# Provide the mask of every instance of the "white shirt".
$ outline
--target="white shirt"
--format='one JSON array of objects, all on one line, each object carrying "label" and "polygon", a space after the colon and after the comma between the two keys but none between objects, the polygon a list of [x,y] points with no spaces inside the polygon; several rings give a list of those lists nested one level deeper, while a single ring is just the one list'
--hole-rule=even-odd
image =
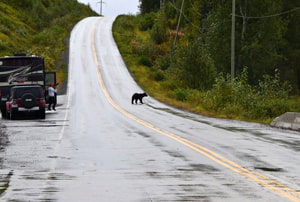
[{"label": "white shirt", "polygon": [[48,86],[48,93],[49,97],[54,97],[56,92],[56,88],[55,90],[54,88],[50,86],[49,88]]}]

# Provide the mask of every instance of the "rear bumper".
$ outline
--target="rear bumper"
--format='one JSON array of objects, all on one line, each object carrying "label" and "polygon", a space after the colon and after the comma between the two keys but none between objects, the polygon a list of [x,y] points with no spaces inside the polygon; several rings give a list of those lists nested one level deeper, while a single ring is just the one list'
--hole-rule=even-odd
[{"label": "rear bumper", "polygon": [[40,107],[36,106],[38,107],[26,108],[22,107],[16,108],[11,108],[13,109],[20,112],[26,112],[35,111],[39,111],[40,109]]}]

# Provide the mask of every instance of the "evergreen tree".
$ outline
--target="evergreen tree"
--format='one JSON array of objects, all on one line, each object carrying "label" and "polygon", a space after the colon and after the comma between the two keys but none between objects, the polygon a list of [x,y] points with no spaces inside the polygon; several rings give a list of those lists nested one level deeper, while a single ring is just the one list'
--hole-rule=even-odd
[{"label": "evergreen tree", "polygon": [[[282,11],[282,4],[277,1],[267,0],[262,2],[258,0],[240,0],[236,2],[237,11],[236,16],[236,25],[235,34],[236,50],[235,55],[236,61],[236,71],[240,72],[243,66],[247,66],[249,69],[249,75],[251,83],[256,83],[265,74],[272,74],[275,69],[278,68],[278,63],[281,59],[280,48],[283,41],[283,36],[286,29],[285,22],[280,16],[268,17],[269,16]],[[208,16],[209,27],[205,39],[216,65],[219,71],[228,73],[230,72],[231,26],[231,1],[223,1],[216,4],[212,4],[212,9]]]},{"label": "evergreen tree", "polygon": [[282,16],[287,23],[287,30],[284,36],[285,42],[281,50],[282,56],[283,54],[282,60],[279,66],[280,66],[281,72],[284,80],[291,82],[294,90],[294,93],[298,93],[300,89],[300,32],[300,2],[292,0],[285,0],[284,3],[284,11],[290,11]]},{"label": "evergreen tree", "polygon": [[140,4],[140,6],[139,6],[141,14],[144,14],[149,13],[153,11],[157,11],[160,7],[160,2],[163,0],[139,0]]}]

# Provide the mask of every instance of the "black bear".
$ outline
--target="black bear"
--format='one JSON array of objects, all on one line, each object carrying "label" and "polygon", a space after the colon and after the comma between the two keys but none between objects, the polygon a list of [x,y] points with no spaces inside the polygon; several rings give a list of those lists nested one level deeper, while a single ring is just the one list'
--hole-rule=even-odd
[{"label": "black bear", "polygon": [[138,99],[142,105],[144,103],[142,101],[143,97],[147,97],[148,95],[145,93],[136,93],[134,94],[133,94],[131,103],[134,104],[134,103],[137,104]]}]

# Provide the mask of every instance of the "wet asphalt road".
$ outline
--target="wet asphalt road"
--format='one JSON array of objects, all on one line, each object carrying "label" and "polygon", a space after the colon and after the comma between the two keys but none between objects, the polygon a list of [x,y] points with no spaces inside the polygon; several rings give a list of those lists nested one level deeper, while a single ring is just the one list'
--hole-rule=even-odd
[{"label": "wet asphalt road", "polygon": [[45,120],[23,119],[13,121],[2,119],[0,125],[1,134],[0,141],[0,201],[176,201],[300,201],[300,133],[281,130],[258,124],[209,118],[200,116],[176,109],[158,102],[150,96],[144,99],[145,105],[132,105],[130,100],[133,93],[142,91],[130,76],[121,58],[111,35],[111,26],[114,19],[91,17],[79,22],[72,32],[70,43],[70,61],[67,95],[59,95],[57,111],[47,112]]}]

